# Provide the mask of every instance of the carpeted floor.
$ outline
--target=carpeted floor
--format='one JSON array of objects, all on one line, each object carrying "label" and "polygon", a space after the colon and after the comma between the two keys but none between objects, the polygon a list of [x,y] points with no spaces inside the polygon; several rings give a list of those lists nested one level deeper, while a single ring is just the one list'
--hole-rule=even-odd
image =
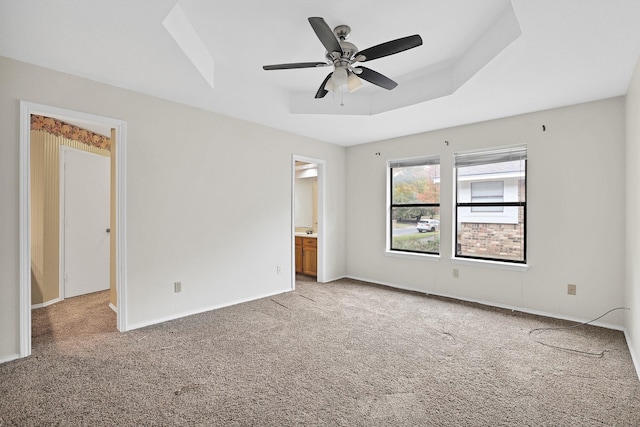
[{"label": "carpeted floor", "polygon": [[391,289],[350,280],[319,284],[300,276],[296,291],[120,334],[115,329],[115,315],[108,307],[108,293],[98,293],[71,299],[33,312],[33,356],[0,365],[0,426],[171,426],[295,426],[640,426],[640,386],[622,333],[592,326],[543,333],[536,338],[550,344],[593,353],[605,352],[601,358],[539,345],[528,334],[534,328],[568,326],[568,322]]}]

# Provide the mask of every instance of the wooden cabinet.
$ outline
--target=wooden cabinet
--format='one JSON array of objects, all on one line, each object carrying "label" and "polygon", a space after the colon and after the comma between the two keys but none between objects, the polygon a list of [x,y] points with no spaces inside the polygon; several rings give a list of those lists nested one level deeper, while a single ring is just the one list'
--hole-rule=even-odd
[{"label": "wooden cabinet", "polygon": [[317,238],[303,238],[302,263],[302,273],[308,275],[317,276]]},{"label": "wooden cabinet", "polygon": [[295,252],[296,272],[313,276],[317,276],[317,239],[308,237],[295,237]]},{"label": "wooden cabinet", "polygon": [[303,262],[303,252],[302,237],[295,237],[295,269],[296,273],[302,273],[303,269],[302,270]]}]

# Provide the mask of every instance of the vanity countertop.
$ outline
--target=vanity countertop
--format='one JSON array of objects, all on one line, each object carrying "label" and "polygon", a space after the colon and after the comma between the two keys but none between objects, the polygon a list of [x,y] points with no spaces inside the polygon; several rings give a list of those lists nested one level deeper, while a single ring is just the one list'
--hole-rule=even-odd
[{"label": "vanity countertop", "polygon": [[308,234],[305,232],[295,232],[295,236],[298,237],[304,237],[313,238],[317,238],[317,233]]}]

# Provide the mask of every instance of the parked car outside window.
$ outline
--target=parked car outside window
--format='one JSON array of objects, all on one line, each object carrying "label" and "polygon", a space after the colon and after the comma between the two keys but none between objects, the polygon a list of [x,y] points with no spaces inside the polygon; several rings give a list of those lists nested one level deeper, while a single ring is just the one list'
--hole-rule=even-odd
[{"label": "parked car outside window", "polygon": [[439,227],[439,220],[431,219],[421,219],[417,224],[417,229],[420,233],[437,231],[436,230],[440,228]]}]

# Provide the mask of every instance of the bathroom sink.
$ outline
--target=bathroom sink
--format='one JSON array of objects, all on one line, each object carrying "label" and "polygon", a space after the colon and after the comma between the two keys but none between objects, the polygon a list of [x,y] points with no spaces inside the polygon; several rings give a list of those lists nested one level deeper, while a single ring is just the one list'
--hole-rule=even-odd
[{"label": "bathroom sink", "polygon": [[300,237],[304,237],[317,238],[317,233],[307,234],[309,233],[303,232],[295,232],[295,236]]}]

